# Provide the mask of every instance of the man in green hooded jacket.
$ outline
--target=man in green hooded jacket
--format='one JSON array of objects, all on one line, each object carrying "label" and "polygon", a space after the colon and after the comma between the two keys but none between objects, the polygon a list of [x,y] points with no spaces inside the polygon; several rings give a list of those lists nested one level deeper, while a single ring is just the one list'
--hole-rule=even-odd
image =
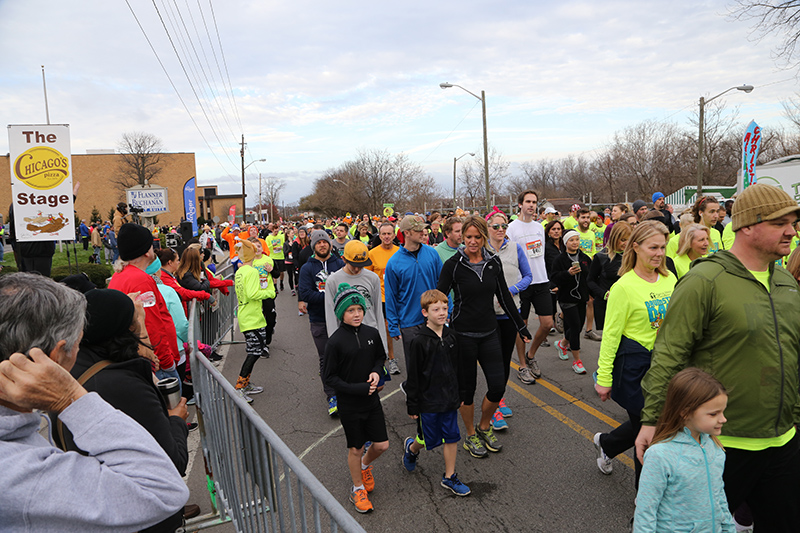
[{"label": "man in green hooded jacket", "polygon": [[732,248],[697,260],[676,287],[655,344],[650,368],[642,381],[645,403],[642,415],[642,428],[636,441],[636,450],[640,460],[655,431],[655,426],[664,404],[667,385],[676,373],[685,367],[698,367],[712,374],[726,387],[729,397],[725,415],[728,419],[719,438],[726,450],[726,463],[723,477],[730,511],[747,502],[753,513],[756,531],[797,531],[800,490],[800,436],[795,434],[795,424],[800,418],[800,395],[798,391],[798,366],[800,347],[800,294],[796,280],[774,261],[788,253],[800,207],[786,192],[768,185],[756,184],[745,189],[733,206],[732,225],[737,237]]}]

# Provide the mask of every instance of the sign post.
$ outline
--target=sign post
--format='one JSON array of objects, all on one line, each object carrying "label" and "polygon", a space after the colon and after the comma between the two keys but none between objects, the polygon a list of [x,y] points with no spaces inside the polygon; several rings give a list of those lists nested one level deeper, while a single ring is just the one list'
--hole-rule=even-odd
[{"label": "sign post", "polygon": [[65,240],[73,241],[75,237],[72,171],[69,129],[69,125],[8,125],[14,217],[14,232],[16,240],[21,242]]}]

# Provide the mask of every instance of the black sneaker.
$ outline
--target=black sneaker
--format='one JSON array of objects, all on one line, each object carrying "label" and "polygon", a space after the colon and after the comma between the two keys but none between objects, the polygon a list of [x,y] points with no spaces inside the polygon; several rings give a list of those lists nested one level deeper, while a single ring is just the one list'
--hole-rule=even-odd
[{"label": "black sneaker", "polygon": [[217,362],[222,360],[224,356],[222,356],[215,351],[213,351],[209,357],[209,360],[213,362]]},{"label": "black sneaker", "polygon": [[192,423],[187,423],[187,427],[189,431],[193,431],[197,429],[198,428],[198,424],[194,422],[190,422]]},{"label": "black sneaker", "polygon": [[265,358],[265,359],[270,357],[270,353],[269,346],[264,346],[264,348],[261,355],[261,358]]}]

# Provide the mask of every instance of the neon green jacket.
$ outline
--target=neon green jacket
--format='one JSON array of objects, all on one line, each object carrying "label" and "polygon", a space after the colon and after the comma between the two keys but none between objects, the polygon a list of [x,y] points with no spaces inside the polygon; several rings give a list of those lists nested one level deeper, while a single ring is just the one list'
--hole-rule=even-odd
[{"label": "neon green jacket", "polygon": [[756,279],[730,251],[722,251],[697,260],[675,287],[666,316],[656,340],[651,365],[642,382],[645,404],[642,414],[643,425],[655,425],[662,409],[669,380],[681,369],[691,366],[698,367],[715,376],[728,389],[729,399],[725,414],[728,420],[722,430],[722,435],[751,438],[774,438],[785,434],[800,417],[800,396],[798,392],[798,354],[800,350],[800,296],[797,281],[783,268],[770,263],[770,292]]}]

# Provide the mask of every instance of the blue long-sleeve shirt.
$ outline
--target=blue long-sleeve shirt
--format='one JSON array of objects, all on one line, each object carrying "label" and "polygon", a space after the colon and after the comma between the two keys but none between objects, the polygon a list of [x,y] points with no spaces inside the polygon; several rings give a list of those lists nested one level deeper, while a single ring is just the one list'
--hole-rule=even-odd
[{"label": "blue long-sleeve shirt", "polygon": [[395,337],[400,336],[400,329],[424,324],[426,319],[422,316],[420,298],[426,290],[436,289],[442,265],[439,255],[432,247],[423,244],[416,253],[409,252],[405,247],[401,247],[388,261],[384,275],[386,314],[390,336]]}]

